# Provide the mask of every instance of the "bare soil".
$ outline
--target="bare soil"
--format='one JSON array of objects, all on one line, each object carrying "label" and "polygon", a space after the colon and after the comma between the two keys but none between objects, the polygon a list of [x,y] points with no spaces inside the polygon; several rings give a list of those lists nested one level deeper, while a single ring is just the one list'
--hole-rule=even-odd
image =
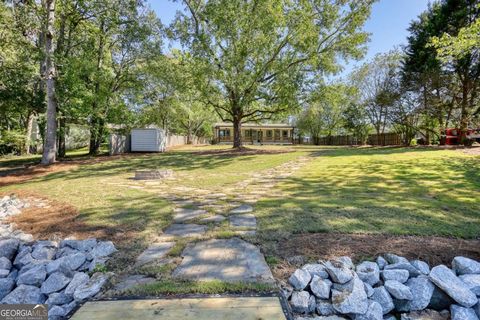
[{"label": "bare soil", "polygon": [[356,262],[366,259],[373,259],[384,253],[394,253],[410,259],[420,259],[427,262],[432,266],[440,264],[450,265],[453,258],[460,255],[480,261],[480,239],[469,240],[439,237],[379,235],[355,234],[327,233],[318,233],[316,234],[302,234],[294,236],[278,244],[278,253],[283,260],[273,268],[275,278],[286,280],[298,265],[293,262],[289,263],[292,257],[301,256],[308,260],[325,260],[340,256],[349,256]]}]

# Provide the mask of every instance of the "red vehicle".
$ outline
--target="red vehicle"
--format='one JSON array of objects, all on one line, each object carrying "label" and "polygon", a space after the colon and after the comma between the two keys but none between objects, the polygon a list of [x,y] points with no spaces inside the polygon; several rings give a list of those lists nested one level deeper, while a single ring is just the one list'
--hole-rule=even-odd
[{"label": "red vehicle", "polygon": [[467,134],[463,134],[461,130],[456,128],[450,128],[446,130],[444,134],[445,140],[446,145],[457,145],[461,143],[462,137],[464,137],[474,142],[476,141],[476,142],[480,143],[480,128],[474,129],[468,129],[466,133]]}]

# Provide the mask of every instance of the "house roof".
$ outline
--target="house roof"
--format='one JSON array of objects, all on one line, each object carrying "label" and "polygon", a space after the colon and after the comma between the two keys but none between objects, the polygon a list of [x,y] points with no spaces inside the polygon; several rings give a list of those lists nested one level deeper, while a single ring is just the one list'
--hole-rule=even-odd
[{"label": "house roof", "polygon": [[[288,124],[262,124],[248,123],[244,123],[243,125],[242,123],[242,128],[293,128],[295,127]],[[233,123],[216,123],[214,126],[215,128],[222,127],[233,127]]]}]

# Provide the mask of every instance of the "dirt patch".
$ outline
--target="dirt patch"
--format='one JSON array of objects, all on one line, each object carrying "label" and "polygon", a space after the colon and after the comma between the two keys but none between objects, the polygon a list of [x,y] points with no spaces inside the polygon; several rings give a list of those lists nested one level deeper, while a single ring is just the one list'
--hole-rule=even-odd
[{"label": "dirt patch", "polygon": [[[356,262],[366,259],[373,259],[386,252],[398,254],[409,259],[420,259],[427,262],[432,266],[440,264],[450,265],[453,257],[461,255],[480,261],[480,240],[468,240],[451,238],[435,237],[407,236],[374,235],[327,233],[320,233],[318,234],[306,234],[296,235],[280,243],[278,247],[278,253],[284,260],[296,256],[304,256],[309,259],[315,260],[320,259],[329,259],[338,256],[349,256]],[[284,261],[273,268],[274,277],[281,279],[286,279],[296,267]]]},{"label": "dirt patch", "polygon": [[286,148],[284,149],[255,149],[243,147],[238,149],[230,148],[232,149],[211,150],[201,151],[197,151],[191,152],[200,155],[213,155],[233,157],[236,156],[252,155],[271,154],[279,154],[292,152],[295,150]]},{"label": "dirt patch", "polygon": [[145,156],[149,154],[138,153],[133,154],[127,154],[112,156],[103,156],[68,159],[64,159],[51,165],[47,166],[39,164],[33,164],[35,165],[27,164],[20,168],[19,167],[0,171],[0,175],[1,179],[0,183],[0,187],[2,187],[13,184],[17,184],[53,173],[77,169],[81,165],[91,165],[99,163],[132,157]]},{"label": "dirt patch", "polygon": [[80,219],[78,210],[74,207],[70,205],[46,198],[40,195],[31,192],[15,191],[15,195],[20,198],[26,198],[30,197],[43,200],[48,203],[47,207],[40,208],[34,207],[24,209],[21,214],[11,217],[8,221],[16,224],[16,228],[33,235],[35,239],[48,239],[55,240],[62,239],[68,236],[73,236],[79,239],[85,239],[90,237],[94,237],[100,239],[111,240],[115,242],[125,242],[133,238],[133,234],[137,231],[133,225],[120,225],[116,226],[104,225],[89,225]]}]

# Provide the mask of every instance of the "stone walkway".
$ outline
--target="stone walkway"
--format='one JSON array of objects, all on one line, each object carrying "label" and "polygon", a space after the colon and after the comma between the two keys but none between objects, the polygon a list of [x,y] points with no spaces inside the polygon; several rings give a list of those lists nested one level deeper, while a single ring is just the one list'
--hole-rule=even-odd
[{"label": "stone walkway", "polygon": [[[137,259],[136,266],[142,266],[151,263],[168,263],[167,255],[178,239],[186,239],[189,243],[181,254],[182,260],[173,272],[171,276],[183,279],[200,280],[211,280],[215,279],[230,282],[252,282],[273,283],[274,279],[268,266],[260,250],[240,237],[247,239],[256,234],[257,222],[255,215],[255,203],[265,195],[271,196],[271,190],[276,184],[290,176],[312,158],[306,157],[302,157],[259,173],[252,174],[250,178],[230,186],[223,188],[221,193],[195,188],[180,186],[172,188],[166,185],[154,184],[150,181],[133,181],[128,184],[129,188],[143,188],[171,201],[175,206],[174,211],[173,222]],[[118,289],[126,289],[136,284],[151,280],[139,275],[130,275],[117,284]],[[239,236],[226,239],[216,239],[216,232],[227,231]]]}]

